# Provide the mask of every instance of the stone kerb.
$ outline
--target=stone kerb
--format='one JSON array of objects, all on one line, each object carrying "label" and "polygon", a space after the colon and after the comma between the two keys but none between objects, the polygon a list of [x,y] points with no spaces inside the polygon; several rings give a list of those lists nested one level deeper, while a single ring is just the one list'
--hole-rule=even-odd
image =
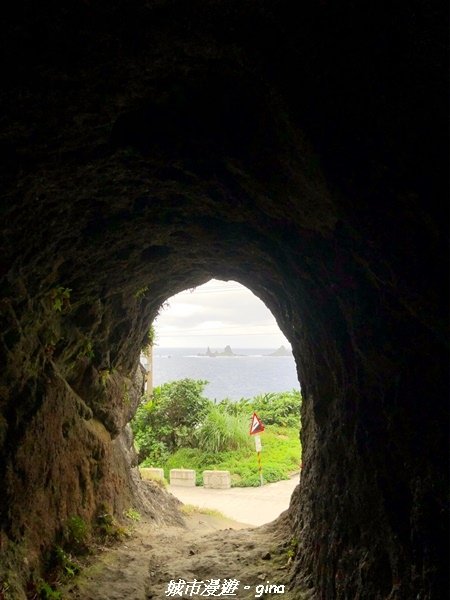
[{"label": "stone kerb", "polygon": [[196,479],[195,470],[183,469],[170,469],[170,485],[178,486],[191,487],[195,487],[196,483]]},{"label": "stone kerb", "polygon": [[144,479],[149,479],[164,480],[164,470],[161,468],[154,468],[142,467],[138,470],[140,470],[141,476]]},{"label": "stone kerb", "polygon": [[227,489],[231,488],[231,477],[229,471],[209,470],[204,470],[203,473],[203,484],[205,488],[220,489]]}]

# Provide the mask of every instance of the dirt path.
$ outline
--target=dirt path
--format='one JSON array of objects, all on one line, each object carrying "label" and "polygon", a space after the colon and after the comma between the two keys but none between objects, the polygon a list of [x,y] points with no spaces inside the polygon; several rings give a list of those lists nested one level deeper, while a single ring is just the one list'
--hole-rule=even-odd
[{"label": "dirt path", "polygon": [[183,487],[169,486],[168,490],[183,503],[216,509],[228,517],[247,524],[259,526],[271,522],[289,507],[290,499],[295,488],[299,481],[299,473],[289,479],[265,485],[261,487],[256,487],[221,489],[208,489],[201,487]]},{"label": "dirt path", "polygon": [[[101,553],[92,565],[86,568],[70,586],[64,590],[64,598],[72,600],[158,600],[169,597],[200,598],[211,596],[243,600],[256,597],[269,598],[275,596],[273,587],[271,593],[264,593],[264,587],[271,584],[286,585],[288,581],[288,569],[290,534],[286,525],[276,529],[271,525],[253,528],[219,516],[195,512],[185,517],[185,526],[156,526],[145,521],[138,524],[132,536],[122,543]],[[183,593],[166,595],[170,580],[181,580],[188,582],[201,581],[205,584],[182,586]],[[299,593],[289,594],[286,587],[282,598],[299,600],[306,597]],[[210,594],[204,590],[209,580],[220,580],[219,587],[212,585]],[[239,584],[226,582],[225,580],[237,580]]]}]

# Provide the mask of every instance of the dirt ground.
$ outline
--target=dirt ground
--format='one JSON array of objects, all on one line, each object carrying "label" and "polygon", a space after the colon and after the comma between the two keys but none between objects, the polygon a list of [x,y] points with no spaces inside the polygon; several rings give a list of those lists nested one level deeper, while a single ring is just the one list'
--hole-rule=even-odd
[{"label": "dirt ground", "polygon": [[[240,599],[281,597],[285,600],[300,600],[308,597],[298,591],[288,593],[290,547],[293,539],[286,524],[275,529],[271,524],[256,528],[245,525],[216,514],[206,514],[197,509],[185,516],[185,526],[157,526],[145,521],[139,522],[130,537],[112,548],[106,549],[97,556],[63,592],[63,597],[69,600],[158,600],[170,597],[196,598],[215,597]],[[168,587],[171,580],[180,584],[172,584],[172,589]]]},{"label": "dirt ground", "polygon": [[183,503],[216,509],[228,517],[240,522],[255,526],[259,526],[270,522],[277,518],[280,514],[288,508],[292,494],[299,481],[299,473],[287,480],[283,480],[275,483],[267,484],[262,487],[250,487],[242,488],[236,487],[228,489],[208,489],[201,486],[187,487],[169,486],[168,490]]}]

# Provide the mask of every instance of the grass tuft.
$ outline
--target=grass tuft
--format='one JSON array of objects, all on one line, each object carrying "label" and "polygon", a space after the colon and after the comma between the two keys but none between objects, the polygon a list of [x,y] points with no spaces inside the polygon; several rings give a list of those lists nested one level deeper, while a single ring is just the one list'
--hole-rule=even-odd
[{"label": "grass tuft", "polygon": [[200,428],[195,433],[196,444],[203,452],[212,453],[216,453],[228,450],[236,450],[249,448],[251,443],[249,438],[246,420],[239,415],[233,415],[223,411],[217,406],[212,406],[208,412],[206,417]]},{"label": "grass tuft", "polygon": [[196,505],[190,504],[184,504],[180,509],[182,513],[186,515],[199,514],[203,514],[223,518],[227,518],[224,514],[217,510],[205,507],[201,507]]}]

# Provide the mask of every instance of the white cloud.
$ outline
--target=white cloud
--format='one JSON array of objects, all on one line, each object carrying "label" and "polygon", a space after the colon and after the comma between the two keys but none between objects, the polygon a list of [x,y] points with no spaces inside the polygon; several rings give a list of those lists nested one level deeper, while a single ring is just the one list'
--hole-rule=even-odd
[{"label": "white cloud", "polygon": [[[185,302],[182,300],[173,303],[170,307],[170,318],[174,320],[182,319],[190,317],[194,315],[202,312],[202,306],[198,304],[190,304],[189,302]],[[177,295],[180,296],[180,294]]]},{"label": "white cloud", "polygon": [[204,321],[200,323],[199,328],[199,329],[204,330],[222,330],[226,328],[226,324],[222,321],[217,321],[211,320],[209,321]]},{"label": "white cloud", "polygon": [[162,311],[155,323],[158,345],[162,347],[186,347],[199,348],[208,346],[220,348],[228,344],[237,348],[274,348],[283,344],[289,347],[289,343],[280,330],[274,318],[264,303],[245,287],[233,281],[227,282],[212,280],[192,291],[186,291],[176,295],[168,300],[169,306]]}]

